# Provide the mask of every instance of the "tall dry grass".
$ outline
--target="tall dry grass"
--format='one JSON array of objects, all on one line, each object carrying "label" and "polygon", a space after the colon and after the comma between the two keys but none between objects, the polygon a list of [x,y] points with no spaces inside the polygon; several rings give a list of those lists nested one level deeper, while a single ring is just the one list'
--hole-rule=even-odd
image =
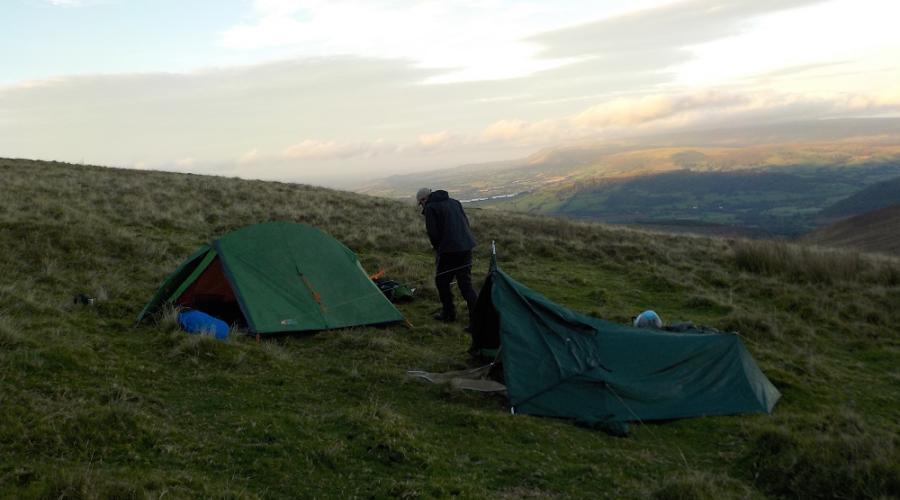
[{"label": "tall dry grass", "polygon": [[900,284],[900,260],[863,254],[858,252],[799,245],[778,241],[754,240],[756,241],[743,240],[734,243],[733,248],[735,262],[738,268],[751,273],[774,276],[776,275],[811,283],[823,283],[827,284],[842,281],[847,281],[892,286]]}]

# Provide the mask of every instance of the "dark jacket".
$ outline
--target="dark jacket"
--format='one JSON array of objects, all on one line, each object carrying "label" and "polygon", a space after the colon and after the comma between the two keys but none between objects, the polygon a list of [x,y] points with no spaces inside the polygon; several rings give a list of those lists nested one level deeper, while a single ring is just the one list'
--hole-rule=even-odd
[{"label": "dark jacket", "polygon": [[470,230],[469,222],[460,202],[449,197],[448,193],[443,190],[438,190],[431,193],[424,207],[424,213],[426,221],[426,229],[432,245],[437,253],[462,252],[471,250],[475,245],[475,240]]}]

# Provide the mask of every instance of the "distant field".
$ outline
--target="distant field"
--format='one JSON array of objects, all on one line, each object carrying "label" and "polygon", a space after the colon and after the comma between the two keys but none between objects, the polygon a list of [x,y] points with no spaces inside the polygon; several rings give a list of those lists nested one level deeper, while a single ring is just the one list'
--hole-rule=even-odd
[{"label": "distant field", "polygon": [[[385,199],[292,184],[0,159],[0,496],[11,498],[446,498],[890,498],[900,496],[900,264],[894,259],[778,243],[652,233],[583,222],[473,208],[468,211],[478,241],[474,273],[479,284],[487,265],[489,241],[496,240],[500,265],[513,277],[567,307],[619,322],[650,307],[668,321],[683,319],[741,333],[747,347],[783,396],[773,414],[700,418],[633,426],[629,438],[615,437],[561,420],[510,415],[505,400],[406,380],[406,369],[441,371],[475,366],[461,324],[437,324],[429,318],[439,303],[431,279],[433,264],[421,217],[410,205]],[[354,250],[369,271],[384,267],[390,276],[419,288],[417,301],[399,307],[413,327],[361,328],[256,341],[237,332],[227,343],[181,333],[168,316],[135,329],[133,320],[164,277],[201,244],[236,228],[272,219],[310,223],[330,233]],[[77,292],[97,297],[94,308],[72,304]]]}]

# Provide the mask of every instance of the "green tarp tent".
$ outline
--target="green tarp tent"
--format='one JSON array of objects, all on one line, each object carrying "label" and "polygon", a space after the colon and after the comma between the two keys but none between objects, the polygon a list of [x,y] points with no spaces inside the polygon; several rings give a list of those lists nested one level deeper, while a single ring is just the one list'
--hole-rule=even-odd
[{"label": "green tarp tent", "polygon": [[369,278],[352,251],[328,234],[308,225],[286,222],[269,222],[246,227],[228,234],[195,252],[168,277],[139,315],[138,323],[167,303],[200,310],[229,322],[243,324],[253,333],[263,334],[331,329],[354,326],[382,324],[403,321],[403,317]]},{"label": "green tarp tent", "polygon": [[556,304],[512,279],[493,263],[478,300],[473,335],[473,350],[485,352],[498,349],[509,400],[514,412],[571,419],[618,433],[626,433],[628,421],[665,420],[696,416],[770,412],[781,395],[761,371],[737,334],[732,333],[674,332],[636,328],[583,315]]}]

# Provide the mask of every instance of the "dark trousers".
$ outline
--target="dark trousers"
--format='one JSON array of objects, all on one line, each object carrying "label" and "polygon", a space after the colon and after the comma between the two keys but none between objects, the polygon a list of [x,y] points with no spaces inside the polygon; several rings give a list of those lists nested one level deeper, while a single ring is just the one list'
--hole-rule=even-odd
[{"label": "dark trousers", "polygon": [[444,317],[452,319],[456,316],[453,296],[450,285],[455,277],[459,290],[467,304],[470,323],[477,299],[477,294],[472,285],[471,275],[472,255],[471,251],[463,252],[444,252],[436,255],[436,269],[435,284],[438,291],[442,306],[442,313]]}]

